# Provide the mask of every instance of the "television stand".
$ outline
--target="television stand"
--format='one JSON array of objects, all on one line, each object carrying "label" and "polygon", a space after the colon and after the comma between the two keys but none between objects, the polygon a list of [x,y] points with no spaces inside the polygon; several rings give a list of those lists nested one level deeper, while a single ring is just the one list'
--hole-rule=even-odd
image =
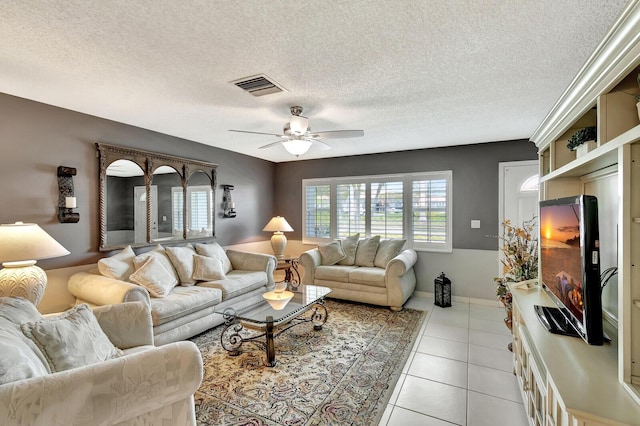
[{"label": "television stand", "polygon": [[544,327],[550,332],[556,334],[574,337],[581,337],[577,331],[571,325],[561,313],[559,308],[538,305],[534,305],[534,309],[538,318]]}]

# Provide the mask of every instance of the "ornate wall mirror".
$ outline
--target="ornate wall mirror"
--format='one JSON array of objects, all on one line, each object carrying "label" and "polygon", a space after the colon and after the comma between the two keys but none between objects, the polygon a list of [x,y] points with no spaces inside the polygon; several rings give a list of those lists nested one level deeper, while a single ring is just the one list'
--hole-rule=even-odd
[{"label": "ornate wall mirror", "polygon": [[131,246],[146,246],[160,243],[211,239],[215,234],[215,208],[216,164],[105,144],[97,143],[99,162],[100,241],[99,250],[106,251]]}]

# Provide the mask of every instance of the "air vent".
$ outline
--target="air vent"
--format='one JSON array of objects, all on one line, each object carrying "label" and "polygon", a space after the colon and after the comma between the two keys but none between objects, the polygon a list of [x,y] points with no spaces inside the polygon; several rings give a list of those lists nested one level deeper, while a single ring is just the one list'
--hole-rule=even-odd
[{"label": "air vent", "polygon": [[229,82],[255,96],[262,96],[275,93],[282,92],[286,90],[281,86],[265,75],[261,74]]}]

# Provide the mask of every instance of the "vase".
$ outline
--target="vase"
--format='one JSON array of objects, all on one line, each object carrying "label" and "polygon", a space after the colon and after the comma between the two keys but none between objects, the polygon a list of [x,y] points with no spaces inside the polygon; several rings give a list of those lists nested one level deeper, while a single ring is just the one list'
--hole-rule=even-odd
[{"label": "vase", "polygon": [[587,141],[575,148],[576,154],[576,158],[579,158],[585,155],[597,147],[597,145],[595,141]]}]

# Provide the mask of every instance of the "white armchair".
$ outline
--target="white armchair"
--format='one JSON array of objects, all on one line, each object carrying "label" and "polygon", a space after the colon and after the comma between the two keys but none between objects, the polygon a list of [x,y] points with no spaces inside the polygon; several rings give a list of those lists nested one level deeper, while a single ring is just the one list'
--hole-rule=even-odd
[{"label": "white armchair", "polygon": [[191,342],[178,342],[159,347],[153,346],[153,335],[148,305],[139,301],[96,308],[94,312],[102,329],[114,345],[124,351],[123,356],[94,364],[7,383],[0,385],[0,425],[127,425],[152,424],[195,425],[195,413],[193,396],[202,381],[202,360],[198,348]]}]

